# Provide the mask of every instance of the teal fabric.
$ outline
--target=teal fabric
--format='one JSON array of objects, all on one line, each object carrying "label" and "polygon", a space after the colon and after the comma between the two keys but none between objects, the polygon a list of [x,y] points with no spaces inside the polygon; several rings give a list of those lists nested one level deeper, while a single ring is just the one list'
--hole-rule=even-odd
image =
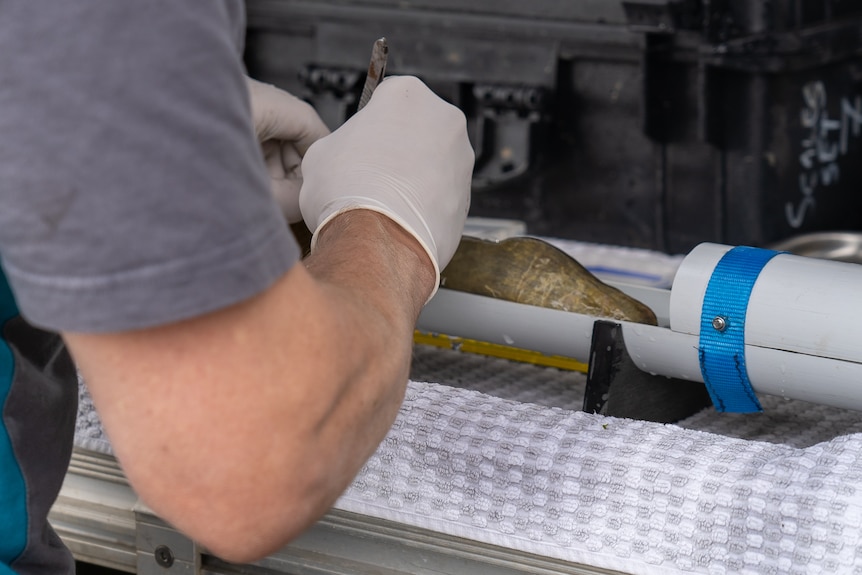
[{"label": "teal fabric", "polygon": [[[26,488],[24,477],[15,455],[3,415],[10,390],[15,368],[13,355],[6,341],[0,338],[0,510],[0,575],[12,572],[8,565],[23,552],[26,544],[27,525]],[[18,315],[17,305],[4,275],[0,270],[0,335],[6,322]]]}]

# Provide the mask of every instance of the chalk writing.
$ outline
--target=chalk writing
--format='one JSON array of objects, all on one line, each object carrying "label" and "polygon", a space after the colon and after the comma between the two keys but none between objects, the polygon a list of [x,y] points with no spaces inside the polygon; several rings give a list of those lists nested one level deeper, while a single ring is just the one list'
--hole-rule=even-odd
[{"label": "chalk writing", "polygon": [[839,160],[848,153],[851,138],[858,138],[862,129],[862,96],[857,95],[852,99],[845,97],[841,99],[840,118],[836,119],[830,118],[827,107],[828,97],[825,86],[821,80],[805,84],[802,89],[803,107],[800,114],[801,125],[805,131],[801,144],[802,151],[799,156],[800,169],[798,187],[802,197],[798,203],[787,202],[785,206],[785,213],[788,224],[795,229],[801,227],[810,208],[816,205],[816,192],[821,188],[839,184],[841,174]]}]

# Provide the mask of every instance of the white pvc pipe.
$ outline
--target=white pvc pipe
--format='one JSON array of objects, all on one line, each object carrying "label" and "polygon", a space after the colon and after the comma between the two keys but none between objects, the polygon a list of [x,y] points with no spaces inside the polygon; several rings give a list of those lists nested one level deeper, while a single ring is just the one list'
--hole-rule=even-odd
[{"label": "white pvc pipe", "polygon": [[764,348],[746,346],[746,361],[749,377],[756,392],[812,402],[847,409],[862,410],[862,364]]},{"label": "white pvc pipe", "polygon": [[627,350],[632,360],[639,369],[648,373],[703,383],[700,367],[698,352],[698,337],[687,334],[676,333],[666,328],[623,322],[623,335]]},{"label": "white pvc pipe", "polygon": [[694,248],[684,259],[677,270],[672,286],[670,302],[670,328],[674,331],[694,335],[699,335],[701,310],[708,283],[714,269],[723,255],[730,250],[731,246],[708,243],[702,243]]},{"label": "white pvc pipe", "polygon": [[[515,303],[441,288],[421,314],[417,327],[423,331],[461,337],[573,358],[585,362],[589,361],[592,330],[595,317]],[[862,411],[862,364],[784,350],[745,344],[745,355],[749,378],[756,392]],[[699,334],[680,333],[667,328],[618,321],[622,326],[626,349],[637,367],[647,373],[703,383],[698,352]],[[673,308],[671,304],[671,323],[676,326]],[[690,316],[692,310],[683,310]]]},{"label": "white pvc pipe", "polygon": [[576,359],[586,363],[589,358],[594,318],[588,316],[517,303],[441,288],[423,310],[416,326],[422,331],[466,338]]},{"label": "white pvc pipe", "polygon": [[[781,253],[764,266],[751,291],[745,322],[745,346],[754,346],[862,363],[862,265],[811,258]],[[683,260],[673,284],[670,302],[670,326],[673,331],[695,335],[700,333],[701,309],[708,282],[717,263],[731,247],[715,244],[700,244]]]},{"label": "white pvc pipe", "polygon": [[[862,411],[862,363],[850,362],[780,350],[745,345],[745,356],[748,375],[755,392]],[[703,378],[700,369],[698,347],[698,336],[675,332],[662,328],[637,324],[623,323],[623,334],[627,350],[638,368],[648,373],[703,383]]]}]

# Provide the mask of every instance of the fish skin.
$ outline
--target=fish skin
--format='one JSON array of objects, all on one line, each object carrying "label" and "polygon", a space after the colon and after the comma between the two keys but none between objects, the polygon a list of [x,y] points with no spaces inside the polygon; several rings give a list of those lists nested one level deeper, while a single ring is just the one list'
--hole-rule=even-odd
[{"label": "fish skin", "polygon": [[649,307],[601,281],[573,258],[558,248],[540,239],[531,237],[515,237],[493,242],[464,235],[450,263],[441,273],[441,287],[513,302],[583,314],[595,317],[653,325],[657,325],[656,315]]}]

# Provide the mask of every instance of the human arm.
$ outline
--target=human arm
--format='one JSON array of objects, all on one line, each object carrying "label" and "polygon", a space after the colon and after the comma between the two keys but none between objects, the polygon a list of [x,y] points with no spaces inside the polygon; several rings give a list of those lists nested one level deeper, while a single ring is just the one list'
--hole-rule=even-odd
[{"label": "human arm", "polygon": [[[139,330],[101,334],[68,332],[63,334],[84,375],[120,462],[138,493],[159,515],[227,560],[248,561],[275,550],[322,515],[345,488],[388,430],[404,394],[412,347],[412,331],[421,306],[436,287],[436,270],[448,261],[460,235],[466,213],[473,156],[467,141],[463,116],[414,79],[387,80],[363,112],[310,150],[302,213],[315,229],[314,252],[260,295],[226,308],[183,321]],[[373,154],[356,153],[363,146]],[[351,198],[344,206],[335,200]]]},{"label": "human arm", "polygon": [[359,210],[337,218],[321,235],[315,253],[260,296],[205,316],[165,326],[117,334],[63,334],[88,385],[122,467],[140,496],[161,516],[227,560],[245,561],[262,557],[295,536],[327,510],[375,448],[391,424],[405,391],[414,319],[432,286],[433,271],[415,241],[385,217]]}]

